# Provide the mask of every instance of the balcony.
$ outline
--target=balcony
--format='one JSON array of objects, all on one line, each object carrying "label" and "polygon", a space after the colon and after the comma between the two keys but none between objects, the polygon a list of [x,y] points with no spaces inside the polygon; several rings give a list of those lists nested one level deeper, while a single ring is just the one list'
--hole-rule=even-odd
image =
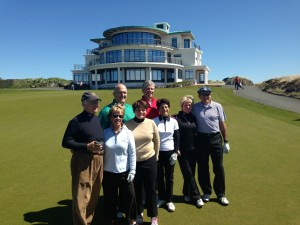
[{"label": "balcony", "polygon": [[73,70],[87,70],[87,66],[84,64],[74,64],[74,66]]},{"label": "balcony", "polygon": [[[137,46],[141,45],[152,46],[157,46],[170,48],[177,49],[177,46],[176,48],[171,46],[170,43],[166,44],[164,44],[168,42],[160,41],[159,43],[158,41],[154,43],[156,44],[145,44],[141,43],[133,44],[125,44],[113,45],[109,43],[104,44],[106,45],[102,45],[100,44],[98,48],[92,49],[87,49],[86,51],[86,55],[99,55],[99,51],[105,48],[114,47],[114,46],[129,45],[133,45]],[[200,46],[193,42],[192,44],[193,48],[195,48],[201,50]]]},{"label": "balcony", "polygon": [[171,57],[158,57],[154,60],[150,61],[145,61],[144,58],[140,60],[137,59],[129,61],[125,61],[124,58],[124,57],[118,61],[111,61],[108,63],[104,63],[104,61],[99,59],[95,59],[90,61],[88,65],[82,64],[75,64],[74,66],[74,70],[87,70],[88,68],[88,67],[100,65],[104,65],[116,63],[133,63],[137,62],[141,63],[145,63],[145,67],[147,64],[148,63],[163,63],[176,64],[183,65],[182,62],[182,60],[177,58]]}]

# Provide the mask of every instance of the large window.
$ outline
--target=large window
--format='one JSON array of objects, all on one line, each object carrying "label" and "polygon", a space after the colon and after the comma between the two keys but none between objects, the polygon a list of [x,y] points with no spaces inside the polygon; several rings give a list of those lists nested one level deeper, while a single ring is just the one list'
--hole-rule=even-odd
[{"label": "large window", "polygon": [[100,53],[100,64],[105,64],[105,59],[104,52]]},{"label": "large window", "polygon": [[190,48],[190,39],[184,39],[184,48]]},{"label": "large window", "polygon": [[143,49],[125,49],[124,52],[124,61],[127,62],[145,62],[145,50]]},{"label": "large window", "polygon": [[110,70],[106,70],[106,77],[107,83],[117,83],[118,81],[118,73],[117,69],[114,69]]},{"label": "large window", "polygon": [[112,38],[112,45],[114,46],[118,45],[131,44],[135,44],[133,45],[140,44],[153,44],[161,41],[161,37],[155,34],[150,33],[146,32],[124,32],[114,35]]},{"label": "large window", "polygon": [[199,76],[199,82],[201,83],[205,83],[205,74],[204,73],[200,73]]},{"label": "large window", "polygon": [[135,68],[133,69],[126,69],[125,76],[125,81],[128,82],[136,82],[145,81],[146,77],[146,74],[145,69],[141,68]]},{"label": "large window", "polygon": [[158,82],[164,82],[164,70],[162,69],[152,69],[152,80]]},{"label": "large window", "polygon": [[89,74],[87,73],[77,73],[75,74],[74,75],[74,82],[80,82],[78,83],[82,82],[86,84],[90,83],[89,82]]},{"label": "large window", "polygon": [[185,80],[194,80],[194,74],[193,70],[185,70]]},{"label": "large window", "polygon": [[165,58],[164,60],[165,56],[164,51],[158,50],[148,50],[148,62],[164,62]]},{"label": "large window", "polygon": [[172,47],[177,48],[177,38],[172,38],[171,42],[172,40]]},{"label": "large window", "polygon": [[106,54],[106,63],[111,63],[122,62],[122,55],[121,50],[116,50],[112,51],[107,51]]},{"label": "large window", "polygon": [[178,79],[182,79],[182,70],[178,69]]},{"label": "large window", "polygon": [[174,82],[175,81],[175,77],[174,70],[172,69],[168,69],[167,72],[167,82]]},{"label": "large window", "polygon": [[92,85],[95,85],[97,81],[97,85],[100,85],[101,84],[100,79],[100,75],[98,74],[92,74]]}]

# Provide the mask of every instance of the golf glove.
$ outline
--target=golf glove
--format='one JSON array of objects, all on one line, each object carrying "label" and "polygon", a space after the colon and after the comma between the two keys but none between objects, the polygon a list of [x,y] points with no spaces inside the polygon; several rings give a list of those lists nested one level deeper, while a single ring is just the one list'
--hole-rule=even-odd
[{"label": "golf glove", "polygon": [[223,149],[223,153],[229,153],[230,149],[229,142],[224,142]]},{"label": "golf glove", "polygon": [[129,173],[127,179],[128,183],[131,183],[134,179],[135,175],[133,173]]},{"label": "golf glove", "polygon": [[170,160],[170,165],[175,165],[175,164],[177,160],[177,153],[173,153],[170,157],[169,162]]}]

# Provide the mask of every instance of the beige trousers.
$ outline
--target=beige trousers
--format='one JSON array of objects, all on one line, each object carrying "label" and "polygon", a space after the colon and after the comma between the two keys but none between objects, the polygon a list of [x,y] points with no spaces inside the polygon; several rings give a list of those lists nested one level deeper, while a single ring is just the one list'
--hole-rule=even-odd
[{"label": "beige trousers", "polygon": [[99,197],[101,185],[103,174],[103,157],[99,155],[94,155],[74,152],[72,156],[71,163],[72,187],[72,209],[73,219],[74,225],[87,225],[91,223],[93,219],[95,210],[96,209]]}]

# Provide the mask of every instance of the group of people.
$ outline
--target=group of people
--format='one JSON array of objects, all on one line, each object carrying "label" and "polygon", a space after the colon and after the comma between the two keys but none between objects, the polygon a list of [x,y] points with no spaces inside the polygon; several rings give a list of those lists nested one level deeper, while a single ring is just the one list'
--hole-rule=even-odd
[{"label": "group of people", "polygon": [[[209,201],[213,188],[221,205],[228,205],[229,201],[225,196],[225,177],[223,163],[223,153],[228,153],[230,149],[225,124],[226,117],[222,106],[218,103],[211,100],[211,89],[203,86],[197,91],[201,102],[195,103],[192,95],[183,96],[180,101],[181,110],[175,115],[170,115],[170,101],[166,98],[154,99],[155,84],[151,81],[144,81],[142,88],[143,96],[131,105],[126,103],[127,95],[127,87],[122,84],[117,84],[114,89],[112,103],[106,106],[97,114],[100,100],[94,92],[85,92],[81,98],[83,112],[74,117],[69,122],[62,141],[62,146],[71,150],[72,154],[71,164],[72,186],[72,207],[73,221],[75,225],[86,225],[91,224],[99,197],[101,184],[103,188],[104,206],[104,222],[109,225],[118,223],[118,216],[125,215],[127,225],[142,224],[144,219],[144,206],[147,210],[147,216],[151,218],[151,225],[158,225],[158,207],[164,207],[171,212],[175,212],[175,206],[172,199],[173,195],[174,173],[175,164],[178,159],[184,182],[182,191],[185,201],[194,203],[199,208]],[[215,175],[212,188],[209,169],[209,157],[211,157],[213,165],[213,171]],[[196,165],[198,165],[198,181],[203,192],[201,196],[195,177]]]}]

